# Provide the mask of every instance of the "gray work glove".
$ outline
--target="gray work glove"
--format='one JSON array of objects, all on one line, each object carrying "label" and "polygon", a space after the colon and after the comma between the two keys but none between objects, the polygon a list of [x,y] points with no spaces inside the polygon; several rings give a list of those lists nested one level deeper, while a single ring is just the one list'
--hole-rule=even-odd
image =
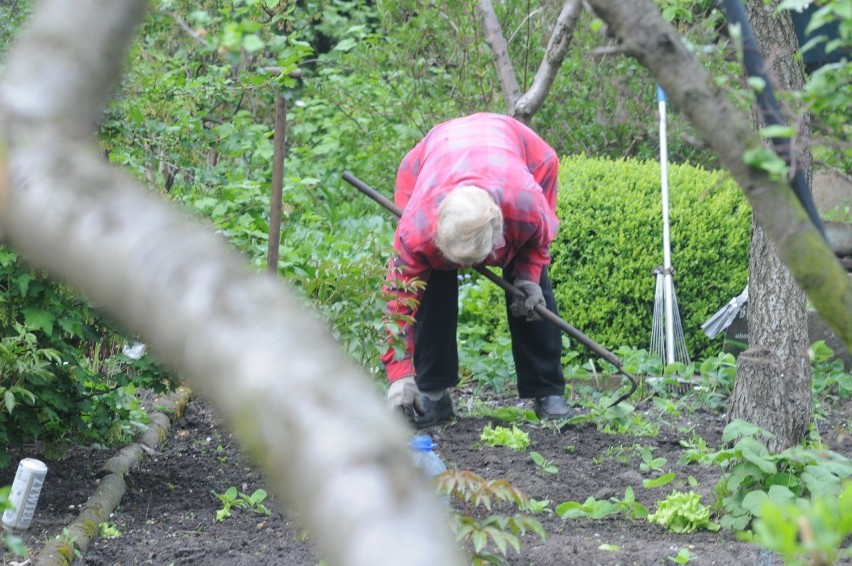
[{"label": "gray work glove", "polygon": [[425,411],[423,407],[420,392],[415,382],[414,376],[409,376],[400,379],[390,384],[387,396],[389,407],[394,410],[399,409],[410,419],[414,419],[418,415],[423,415]]},{"label": "gray work glove", "polygon": [[514,283],[515,287],[523,292],[526,297],[515,296],[510,306],[510,311],[513,316],[518,317],[525,317],[527,321],[538,321],[542,320],[541,316],[534,310],[537,305],[545,306],[545,300],[540,285],[531,281],[522,279],[517,279]]}]

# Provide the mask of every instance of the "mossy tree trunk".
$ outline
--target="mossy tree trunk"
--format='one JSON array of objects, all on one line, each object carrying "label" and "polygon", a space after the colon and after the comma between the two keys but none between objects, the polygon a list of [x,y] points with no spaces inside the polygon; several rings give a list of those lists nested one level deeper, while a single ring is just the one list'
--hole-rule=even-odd
[{"label": "mossy tree trunk", "polygon": [[[806,297],[788,269],[778,257],[775,246],[758,219],[754,219],[749,266],[749,350],[753,355],[741,355],[734,392],[729,403],[728,420],[742,419],[764,428],[775,435],[767,444],[772,451],[780,451],[799,442],[805,437],[812,413],[811,376],[807,350],[808,344]],[[774,1],[767,5],[761,0],[750,0],[745,7],[763,60],[767,62],[766,74],[774,81],[773,88],[777,91],[801,90],[804,83],[804,68],[795,56],[798,44],[788,11],[774,12],[780,2]],[[809,124],[805,121],[799,125],[799,152],[791,160],[792,166],[804,169],[809,179],[811,160],[808,146]],[[764,116],[755,108],[754,118],[758,129],[765,125]]]}]

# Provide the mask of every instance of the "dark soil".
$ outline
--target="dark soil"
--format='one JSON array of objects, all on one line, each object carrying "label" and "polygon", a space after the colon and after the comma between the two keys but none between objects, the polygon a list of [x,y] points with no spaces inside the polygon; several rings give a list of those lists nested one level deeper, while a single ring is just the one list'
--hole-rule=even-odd
[{"label": "dark soil", "polygon": [[[209,404],[202,399],[194,398],[155,455],[147,455],[127,479],[128,490],[110,520],[121,536],[95,539],[75,566],[138,565],[317,565],[321,559],[289,514],[274,501],[265,501],[272,513],[268,516],[237,509],[222,522],[215,521],[220,502],[211,492],[221,493],[233,486],[248,495],[265,484]],[[686,491],[685,478],[693,475],[707,505],[714,501],[713,487],[719,473],[716,468],[677,465],[682,452],[679,441],[697,434],[716,448],[725,422],[722,415],[701,412],[688,414],[664,426],[658,436],[623,436],[601,433],[592,426],[569,428],[561,433],[553,427],[523,425],[531,439],[530,451],[537,451],[558,467],[557,475],[542,472],[526,452],[516,452],[504,447],[487,447],[479,441],[484,426],[505,424],[499,421],[461,416],[450,424],[428,430],[438,444],[438,452],[449,467],[472,471],[488,479],[506,479],[534,500],[549,500],[551,509],[568,500],[624,498],[625,489],[632,485],[638,501],[652,510],[673,488],[673,484],[657,489],[644,489],[641,482],[655,474],[641,472],[634,444],[654,447],[653,456],[666,459],[665,469],[678,473],[674,487]],[[681,548],[687,548],[693,559],[690,564],[781,565],[781,560],[724,532],[677,535],[646,521],[620,518],[562,520],[557,514],[536,514],[549,536],[543,541],[535,535],[524,535],[520,556],[510,549],[509,564],[528,565],[635,565],[668,564]],[[35,561],[45,542],[61,534],[64,527],[71,523],[95,488],[97,471],[115,451],[75,447],[62,460],[48,461],[49,471],[33,525],[23,537]],[[827,447],[852,456],[852,439],[849,435],[850,402],[820,427]],[[38,446],[29,446],[12,456],[47,459]],[[659,412],[648,400],[637,407],[655,421]],[[10,485],[15,472],[14,465],[0,475],[0,485]],[[464,416],[467,396],[461,391],[456,398],[457,413]],[[523,406],[519,400],[499,400],[499,404]],[[4,564],[22,560],[6,554]],[[618,550],[604,550],[601,545],[614,545]]]}]

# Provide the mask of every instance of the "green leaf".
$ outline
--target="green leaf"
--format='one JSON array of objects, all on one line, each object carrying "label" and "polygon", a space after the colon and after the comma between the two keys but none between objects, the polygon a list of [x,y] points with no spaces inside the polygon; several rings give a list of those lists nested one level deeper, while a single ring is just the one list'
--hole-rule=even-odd
[{"label": "green leaf", "polygon": [[770,125],[761,129],[759,133],[762,138],[791,138],[795,137],[797,133],[795,129],[789,126],[777,125]]},{"label": "green leaf", "polygon": [[770,456],[769,452],[765,445],[752,438],[743,438],[736,444],[735,448],[741,450],[743,458],[752,463],[765,473],[770,474],[777,472],[776,464]]},{"label": "green leaf", "polygon": [[505,534],[500,530],[494,527],[486,527],[484,530],[490,537],[492,541],[497,548],[501,554],[505,555],[507,550],[507,539]]},{"label": "green leaf", "polygon": [[336,45],[334,49],[340,51],[346,52],[351,50],[356,44],[356,40],[352,38],[346,38],[341,41]]},{"label": "green leaf", "polygon": [[670,483],[675,479],[676,475],[675,473],[671,472],[662,475],[655,479],[643,480],[643,487],[647,489],[655,488],[666,485]]},{"label": "green leaf", "polygon": [[786,174],[788,170],[787,164],[774,151],[761,147],[748,149],[743,155],[743,159],[746,164],[756,169],[763,170],[777,178],[783,178]]},{"label": "green leaf", "polygon": [[760,77],[752,76],[747,79],[747,82],[752,89],[754,91],[758,93],[762,92],[765,88],[766,84],[765,80]]},{"label": "green leaf", "polygon": [[758,426],[741,419],[736,419],[726,425],[723,431],[722,443],[727,444],[741,437],[750,437],[761,436],[771,438],[773,435]]},{"label": "green leaf", "polygon": [[581,516],[575,512],[583,506],[578,502],[570,501],[566,501],[556,506],[554,510],[557,515],[564,519],[573,518]]},{"label": "green leaf", "polygon": [[769,488],[768,497],[777,504],[786,504],[795,502],[796,496],[791,490],[784,486],[778,485],[774,485]]},{"label": "green leaf", "polygon": [[15,253],[5,249],[0,249],[0,267],[7,267],[17,261],[17,256]]},{"label": "green leaf", "polygon": [[742,502],[742,507],[750,512],[754,516],[759,517],[763,503],[769,499],[767,493],[761,490],[755,490],[746,494]]},{"label": "green leaf", "polygon": [[51,313],[47,311],[32,307],[23,308],[23,312],[26,325],[43,331],[47,336],[51,336],[53,332],[53,324],[55,320],[55,316]]},{"label": "green leaf", "polygon": [[15,405],[15,397],[12,392],[8,390],[4,392],[4,402],[7,412],[11,414],[13,412]]},{"label": "green leaf", "polygon": [[592,507],[589,517],[593,519],[601,519],[610,515],[616,514],[619,510],[617,506],[612,503],[605,501],[597,501]]},{"label": "green leaf", "polygon": [[253,53],[261,50],[266,46],[262,39],[255,34],[249,34],[242,37],[242,47],[249,53]]},{"label": "green leaf", "polygon": [[480,530],[478,531],[474,531],[471,538],[474,548],[475,553],[480,553],[486,546],[488,541],[486,533]]},{"label": "green leaf", "polygon": [[264,489],[257,489],[251,494],[250,501],[254,504],[258,504],[265,500],[268,494]]}]

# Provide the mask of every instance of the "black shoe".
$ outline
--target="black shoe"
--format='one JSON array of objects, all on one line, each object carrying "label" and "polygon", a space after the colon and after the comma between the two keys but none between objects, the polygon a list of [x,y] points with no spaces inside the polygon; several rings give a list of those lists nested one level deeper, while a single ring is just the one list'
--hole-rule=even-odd
[{"label": "black shoe", "polygon": [[567,419],[571,417],[573,413],[571,409],[566,404],[564,397],[560,395],[551,395],[541,398],[534,399],[534,407],[536,416],[541,420],[556,420]]},{"label": "black shoe", "polygon": [[425,428],[431,426],[450,420],[455,416],[454,414],[452,402],[449,392],[446,389],[441,398],[435,402],[425,395],[421,395],[421,399],[424,411],[422,416],[416,415],[413,422],[416,428]]}]

